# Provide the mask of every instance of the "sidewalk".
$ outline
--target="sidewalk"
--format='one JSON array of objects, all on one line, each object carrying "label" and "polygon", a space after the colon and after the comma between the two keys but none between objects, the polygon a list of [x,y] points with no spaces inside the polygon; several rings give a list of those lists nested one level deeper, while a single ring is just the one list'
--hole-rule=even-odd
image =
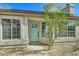
[{"label": "sidewalk", "polygon": [[33,45],[29,45],[27,48],[27,50],[31,50],[35,51],[44,50],[45,48],[45,46],[39,46]]}]

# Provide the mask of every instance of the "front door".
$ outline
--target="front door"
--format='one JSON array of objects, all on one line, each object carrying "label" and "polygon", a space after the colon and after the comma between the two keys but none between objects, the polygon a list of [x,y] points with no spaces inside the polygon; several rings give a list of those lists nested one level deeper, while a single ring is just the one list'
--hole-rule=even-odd
[{"label": "front door", "polygon": [[33,22],[32,20],[31,25],[31,41],[38,41],[38,23],[37,22]]}]

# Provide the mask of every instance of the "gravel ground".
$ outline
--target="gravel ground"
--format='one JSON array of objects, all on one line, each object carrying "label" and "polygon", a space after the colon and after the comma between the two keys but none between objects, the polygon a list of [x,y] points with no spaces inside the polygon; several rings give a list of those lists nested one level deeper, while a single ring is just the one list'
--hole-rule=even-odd
[{"label": "gravel ground", "polygon": [[28,48],[0,48],[0,55],[3,56],[79,56],[79,44],[73,43],[70,44],[70,43],[66,44],[54,44],[54,46],[50,49],[52,50],[47,50],[47,46],[41,46],[29,45]]}]

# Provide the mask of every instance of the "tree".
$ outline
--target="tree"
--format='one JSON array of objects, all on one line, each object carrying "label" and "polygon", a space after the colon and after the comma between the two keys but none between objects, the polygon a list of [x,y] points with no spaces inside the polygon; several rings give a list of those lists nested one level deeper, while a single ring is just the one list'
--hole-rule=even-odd
[{"label": "tree", "polygon": [[45,18],[44,16],[45,20],[46,24],[47,24],[49,33],[50,35],[49,34],[49,39],[48,50],[50,50],[51,46],[53,46],[55,40],[59,34],[57,31],[58,29],[62,31],[66,28],[67,22],[66,21],[67,19],[66,14],[63,10],[62,12],[61,9],[53,11],[54,9],[54,7],[57,7],[53,4],[48,4],[44,6],[44,10],[45,14],[44,13]]}]

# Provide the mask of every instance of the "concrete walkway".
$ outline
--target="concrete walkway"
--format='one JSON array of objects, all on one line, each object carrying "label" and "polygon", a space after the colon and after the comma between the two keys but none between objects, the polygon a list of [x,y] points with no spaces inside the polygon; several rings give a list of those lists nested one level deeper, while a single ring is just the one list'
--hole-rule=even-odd
[{"label": "concrete walkway", "polygon": [[35,51],[45,50],[46,46],[39,45],[41,46],[37,45],[30,45],[26,48],[28,49],[26,50]]}]

